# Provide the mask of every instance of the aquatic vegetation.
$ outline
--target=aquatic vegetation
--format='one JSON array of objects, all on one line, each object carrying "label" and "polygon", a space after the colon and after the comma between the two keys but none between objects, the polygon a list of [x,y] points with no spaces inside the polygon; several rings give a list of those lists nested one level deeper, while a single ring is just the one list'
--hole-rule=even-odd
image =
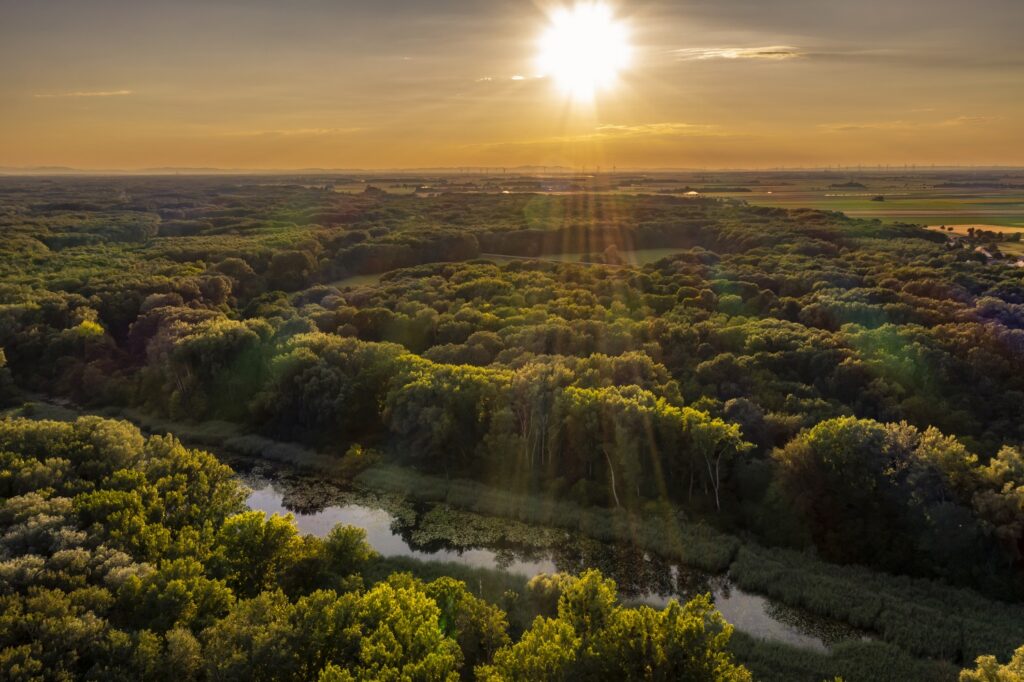
[{"label": "aquatic vegetation", "polygon": [[565,543],[569,537],[566,531],[529,525],[518,521],[460,511],[447,505],[436,505],[417,519],[415,527],[409,535],[415,545],[428,545],[435,542],[443,542],[457,547],[502,546],[542,549],[549,549]]}]

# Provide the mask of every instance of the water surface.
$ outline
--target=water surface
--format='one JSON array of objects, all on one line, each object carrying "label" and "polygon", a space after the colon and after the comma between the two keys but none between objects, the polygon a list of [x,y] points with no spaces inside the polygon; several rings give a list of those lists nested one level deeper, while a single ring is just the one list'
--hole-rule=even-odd
[{"label": "water surface", "polygon": [[[674,598],[683,601],[697,593],[711,592],[718,610],[738,630],[753,636],[822,652],[828,651],[828,642],[857,635],[825,625],[790,609],[778,606],[765,597],[742,591],[723,576],[713,576],[678,565],[669,565],[659,580],[637,575],[617,575],[614,567],[609,574],[621,585],[640,585],[630,593],[623,594],[624,603],[664,608]],[[247,500],[248,507],[271,514],[293,513],[301,533],[323,537],[338,523],[365,529],[369,544],[383,556],[403,556],[429,562],[451,562],[471,567],[502,570],[529,578],[541,573],[552,573],[561,570],[580,570],[580,565],[560,568],[552,556],[525,558],[505,549],[475,548],[469,549],[451,548],[425,549],[412,546],[399,534],[395,516],[386,510],[358,504],[331,505],[312,512],[296,512],[285,507],[283,488],[275,482],[250,482],[252,491]],[[650,565],[654,558],[644,553],[641,564]],[[618,565],[618,571],[637,569]],[[608,574],[609,566],[596,566]]]}]

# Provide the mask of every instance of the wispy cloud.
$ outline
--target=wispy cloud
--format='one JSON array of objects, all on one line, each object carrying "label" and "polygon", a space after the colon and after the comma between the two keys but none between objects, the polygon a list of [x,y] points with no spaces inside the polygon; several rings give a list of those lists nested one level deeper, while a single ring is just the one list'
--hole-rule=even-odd
[{"label": "wispy cloud", "polygon": [[857,122],[827,123],[819,124],[818,128],[824,132],[835,133],[846,132],[869,131],[890,131],[909,130],[915,128],[914,124],[901,120],[893,120],[889,121]]},{"label": "wispy cloud", "polygon": [[950,60],[959,63],[964,60],[959,57],[952,57],[947,53],[932,54],[923,52],[917,53],[904,50],[846,45],[810,46],[797,47],[788,45],[769,45],[765,46],[742,47],[730,46],[683,48],[670,50],[669,54],[679,61],[728,61],[751,60],[767,61],[806,60],[851,63],[889,63],[911,65],[947,65]]},{"label": "wispy cloud", "polygon": [[776,61],[792,59],[804,56],[803,52],[797,47],[779,46],[747,47],[712,47],[676,49],[670,52],[680,61],[733,60],[772,60]]},{"label": "wispy cloud", "polygon": [[831,123],[819,124],[818,128],[823,132],[834,133],[867,131],[885,131],[908,132],[925,129],[967,127],[987,124],[997,121],[1000,117],[988,116],[971,116],[966,115],[945,119],[921,122],[917,121],[894,120],[850,123]]},{"label": "wispy cloud", "polygon": [[717,135],[722,134],[720,127],[712,124],[697,124],[681,122],[661,122],[655,123],[632,125],[604,124],[596,127],[594,137],[656,136],[703,135]]},{"label": "wispy cloud", "polygon": [[966,50],[945,46],[938,48],[923,46],[894,48],[844,44],[811,44],[798,47],[788,45],[746,46],[720,46],[681,48],[667,51],[667,55],[680,62],[753,61],[773,62],[793,60],[858,65],[869,64],[947,70],[1009,68],[1019,68],[1024,65],[1024,54],[1001,53],[994,58],[990,53],[976,54]]},{"label": "wispy cloud", "polygon": [[995,116],[976,115],[974,116],[961,116],[941,121],[936,124],[939,127],[949,127],[966,126],[985,125],[1000,120],[1001,117]]},{"label": "wispy cloud", "polygon": [[517,141],[491,142],[467,145],[466,148],[498,149],[556,145],[570,145],[586,143],[614,143],[629,140],[637,140],[656,138],[703,137],[722,137],[732,135],[719,126],[711,124],[696,124],[681,122],[660,122],[654,123],[630,125],[616,124],[602,124],[594,127],[592,131],[573,135],[564,135]]},{"label": "wispy cloud", "polygon": [[332,128],[298,128],[250,131],[235,131],[224,133],[225,136],[232,137],[267,137],[334,136],[347,135],[362,132],[367,129],[359,127],[340,128],[334,127]]},{"label": "wispy cloud", "polygon": [[525,75],[516,73],[510,76],[497,77],[489,75],[480,77],[475,79],[475,82],[480,83],[487,83],[499,81],[501,82],[508,81],[519,82],[537,80],[541,80],[546,77],[542,75]]},{"label": "wispy cloud", "polygon": [[121,89],[123,90],[99,91],[77,91],[58,93],[39,93],[34,95],[34,98],[42,99],[63,98],[89,98],[118,97],[129,96],[134,94],[133,90]]}]

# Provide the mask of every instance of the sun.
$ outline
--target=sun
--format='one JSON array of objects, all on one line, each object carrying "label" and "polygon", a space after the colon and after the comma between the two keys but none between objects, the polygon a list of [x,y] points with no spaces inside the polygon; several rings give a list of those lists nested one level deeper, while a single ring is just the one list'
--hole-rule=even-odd
[{"label": "sun", "polygon": [[550,12],[550,24],[541,36],[537,61],[540,74],[553,80],[560,90],[578,102],[592,100],[598,92],[614,85],[622,72],[630,64],[632,53],[628,28],[625,23],[616,18],[610,6],[603,3],[579,3],[569,7],[560,7]]}]

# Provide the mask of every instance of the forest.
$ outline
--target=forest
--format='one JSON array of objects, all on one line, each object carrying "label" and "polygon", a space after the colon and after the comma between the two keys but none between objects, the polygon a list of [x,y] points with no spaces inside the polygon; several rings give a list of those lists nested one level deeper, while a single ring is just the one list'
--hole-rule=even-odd
[{"label": "forest", "polygon": [[[382,465],[637,519],[676,518],[734,540],[722,564],[741,585],[863,628],[884,642],[966,680],[1019,679],[1024,660],[1024,541],[1024,277],[1015,265],[959,246],[933,230],[812,210],[755,207],[740,199],[608,194],[438,194],[340,193],[319,178],[18,178],[0,180],[0,400],[12,408],[34,400],[62,399],[89,411],[128,409],[186,425],[216,421],[331,457],[351,476]],[[451,576],[428,580],[387,566],[355,528],[339,527],[324,539],[301,535],[289,519],[245,510],[243,490],[228,467],[166,435],[145,436],[127,422],[85,418],[72,423],[8,419],[0,423],[0,605],[0,675],[7,679],[694,679],[805,679],[737,636],[706,597],[657,609],[621,605],[614,582],[595,571],[534,579],[524,591],[531,620],[514,619]],[[653,264],[633,265],[620,255],[655,249],[671,252]],[[872,594],[895,594],[866,612]]]},{"label": "forest", "polygon": [[474,596],[462,582],[445,577],[426,582],[399,571],[371,584],[364,575],[376,557],[360,529],[339,526],[324,540],[299,535],[291,518],[243,510],[243,492],[230,469],[205,452],[186,449],[172,437],[144,436],[126,423],[87,417],[72,423],[21,420],[0,422],[0,449],[2,453],[3,591],[0,595],[0,667],[5,679],[190,680],[454,680],[475,677],[482,680],[571,679],[751,680],[725,649],[732,631],[705,598],[662,610],[618,606],[615,585],[593,570],[578,577],[557,575],[530,583],[530,597],[538,616],[513,644],[503,610]]}]

